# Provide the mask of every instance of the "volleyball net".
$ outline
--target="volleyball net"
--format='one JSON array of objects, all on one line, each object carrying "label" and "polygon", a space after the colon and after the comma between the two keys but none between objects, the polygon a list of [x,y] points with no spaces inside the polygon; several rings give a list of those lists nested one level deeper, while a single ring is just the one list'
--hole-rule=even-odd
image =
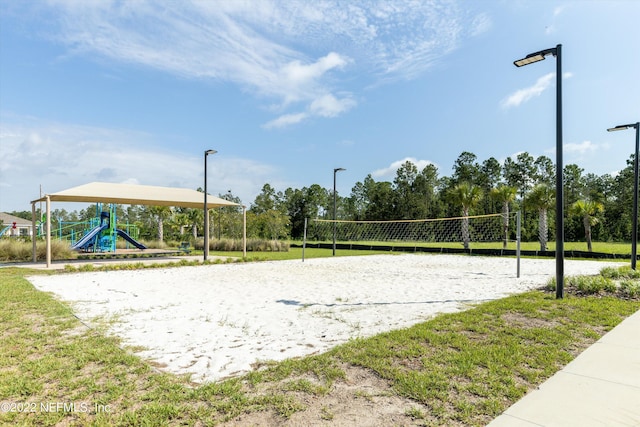
[{"label": "volleyball net", "polygon": [[517,212],[509,215],[497,214],[431,219],[382,221],[357,221],[314,219],[305,221],[302,258],[304,262],[304,251],[305,247],[328,248],[341,249],[389,250],[407,252],[435,252],[464,253],[474,251],[480,254],[505,255],[515,255],[517,259],[517,277],[520,277],[520,214]]},{"label": "volleyball net", "polygon": [[384,242],[413,243],[459,243],[467,249],[472,243],[486,242],[505,243],[515,240],[516,231],[515,214],[506,217],[502,214],[491,214],[474,216],[431,219],[380,221],[356,221],[312,219],[307,222],[306,237],[306,242],[333,242],[334,238],[336,242],[356,242],[367,243]]}]

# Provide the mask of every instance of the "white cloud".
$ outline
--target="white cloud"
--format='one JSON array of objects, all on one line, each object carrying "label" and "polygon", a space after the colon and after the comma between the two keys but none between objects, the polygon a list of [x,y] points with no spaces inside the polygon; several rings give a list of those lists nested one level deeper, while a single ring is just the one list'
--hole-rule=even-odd
[{"label": "white cloud", "polygon": [[578,155],[583,155],[588,153],[592,153],[605,146],[599,145],[587,140],[580,143],[567,143],[563,146],[565,151],[570,153],[574,153]]},{"label": "white cloud", "polygon": [[[373,80],[410,79],[425,71],[435,62],[458,46],[463,38],[487,31],[491,25],[489,17],[483,14],[467,17],[452,0],[438,0],[419,2],[412,0],[398,0],[376,3],[355,0],[346,4],[336,0],[308,2],[278,0],[209,2],[194,0],[167,3],[148,0],[132,2],[81,2],[73,0],[59,0],[30,6],[41,10],[47,17],[46,29],[56,41],[68,46],[70,55],[96,55],[116,62],[138,64],[188,78],[217,80],[231,82],[285,108],[294,103],[305,103],[302,109],[313,110],[330,94],[337,99],[337,91],[344,92],[344,82],[338,78],[348,72],[362,72],[370,75]],[[332,117],[345,112],[355,105],[343,98],[342,108],[321,110],[320,117]],[[301,116],[288,114],[271,122],[275,128],[279,122]]]},{"label": "white cloud", "polygon": [[283,71],[287,80],[292,82],[296,85],[300,85],[305,84],[318,78],[328,71],[334,68],[343,68],[349,60],[334,52],[330,52],[327,56],[321,58],[313,64],[307,65],[302,64],[299,60],[293,61],[285,65]]},{"label": "white cloud", "polygon": [[335,96],[328,94],[315,99],[310,106],[310,112],[315,115],[323,117],[334,117],[342,113],[347,111],[356,105],[355,101],[349,97],[338,99]]},{"label": "white cloud", "polygon": [[567,162],[576,163],[586,168],[587,165],[593,164],[594,168],[588,168],[591,170],[597,169],[597,164],[603,161],[600,159],[610,156],[610,144],[606,143],[594,143],[588,140],[586,140],[580,143],[566,143],[563,145],[563,149],[566,154]]},{"label": "white cloud", "polygon": [[606,142],[593,142],[588,139],[578,143],[565,143],[563,147],[565,154],[565,160],[566,164],[576,163],[587,172],[595,173],[599,175],[604,174],[609,174],[614,177],[618,175],[619,171],[626,165],[624,160],[628,155],[628,151],[623,147]]},{"label": "white cloud", "polygon": [[275,119],[270,121],[262,126],[266,129],[276,129],[288,127],[302,122],[312,117],[335,117],[347,111],[355,106],[356,102],[349,97],[338,99],[333,94],[326,94],[319,97],[312,101],[307,112],[294,113],[282,115]]},{"label": "white cloud", "polygon": [[417,167],[418,171],[420,171],[430,164],[435,164],[428,160],[419,160],[413,157],[406,157],[406,158],[392,162],[389,166],[379,169],[375,170],[371,175],[376,178],[389,178],[391,179],[395,177],[396,172],[402,165],[408,161],[412,163]]},{"label": "white cloud", "polygon": [[296,113],[294,114],[286,114],[279,117],[262,126],[266,129],[275,129],[287,127],[301,122],[308,118],[308,113]]},{"label": "white cloud", "polygon": [[471,22],[470,29],[470,35],[477,36],[485,33],[489,31],[492,27],[493,23],[490,17],[486,14],[482,13],[473,18]]},{"label": "white cloud", "polygon": [[566,8],[566,5],[562,5],[554,8],[553,12],[553,16],[556,17],[563,13],[563,12]]},{"label": "white cloud", "polygon": [[[0,182],[3,191],[0,200],[0,211],[30,210],[29,202],[39,197],[40,184],[46,194],[94,181],[154,185],[197,189],[203,186],[202,158],[177,152],[159,151],[154,145],[155,136],[129,130],[118,130],[45,122],[31,119],[20,122],[13,118],[14,124],[3,123],[3,132],[0,137]],[[268,180],[274,184],[278,184],[278,173],[272,166],[248,159],[226,157],[218,161],[210,159],[216,165],[208,171],[211,194],[225,193],[230,189],[248,205],[257,194],[256,190]],[[79,205],[70,209],[83,209]]]},{"label": "white cloud", "polygon": [[[507,109],[512,107],[516,107],[532,98],[540,95],[551,86],[555,81],[556,73],[552,72],[539,78],[533,86],[518,90],[501,101],[502,108]],[[573,77],[573,72],[565,72],[562,74],[563,80]]]},{"label": "white cloud", "polygon": [[534,97],[541,95],[544,91],[550,87],[553,82],[555,77],[555,73],[549,73],[539,78],[534,85],[523,89],[520,89],[508,96],[501,102],[501,106],[504,108],[516,107]]},{"label": "white cloud", "polygon": [[554,8],[552,13],[551,20],[549,25],[545,27],[545,35],[549,35],[553,34],[557,32],[557,22],[561,19],[561,15],[563,15],[568,6],[566,4],[564,5],[558,6]]},{"label": "white cloud", "polygon": [[[579,163],[582,165],[587,165],[602,158],[605,154],[603,153],[610,150],[611,146],[609,143],[595,143],[589,140],[578,143],[571,142],[563,144],[563,151],[565,155],[565,161],[568,163]],[[543,150],[546,155],[555,156],[555,146]],[[593,167],[592,169],[597,169],[597,167]]]}]

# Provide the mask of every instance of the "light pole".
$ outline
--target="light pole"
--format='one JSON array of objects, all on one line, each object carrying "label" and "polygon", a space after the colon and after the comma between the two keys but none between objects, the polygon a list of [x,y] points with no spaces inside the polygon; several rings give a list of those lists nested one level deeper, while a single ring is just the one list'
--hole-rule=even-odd
[{"label": "light pole", "polygon": [[561,52],[562,45],[558,44],[556,47],[529,54],[525,58],[514,61],[514,65],[520,67],[543,60],[550,54],[556,57],[556,299],[562,299],[564,295],[564,214],[563,191],[563,148],[562,125],[562,75]]},{"label": "light pole", "polygon": [[616,127],[607,129],[609,132],[623,130],[631,128],[635,128],[636,132],[634,162],[634,185],[633,208],[632,248],[631,259],[631,267],[634,271],[636,269],[637,249],[638,216],[638,191],[639,165],[640,137],[640,122],[636,122],[635,124],[629,124],[616,126]]},{"label": "light pole", "polygon": [[210,149],[205,151],[204,152],[204,239],[203,256],[203,260],[206,261],[208,256],[209,250],[209,213],[207,201],[207,156],[210,154],[214,154],[218,151]]},{"label": "light pole", "polygon": [[343,168],[334,168],[333,173],[333,221],[334,219],[333,228],[333,251],[332,255],[335,256],[336,250],[336,222],[337,217],[336,208],[336,176],[337,172],[347,170]]}]

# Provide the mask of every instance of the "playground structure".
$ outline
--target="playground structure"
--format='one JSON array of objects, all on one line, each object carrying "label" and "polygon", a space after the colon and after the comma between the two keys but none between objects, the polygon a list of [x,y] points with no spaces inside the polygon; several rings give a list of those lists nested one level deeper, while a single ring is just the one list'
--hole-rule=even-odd
[{"label": "playground structure", "polygon": [[[122,237],[130,244],[141,250],[148,249],[145,245],[139,242],[127,232],[117,227],[116,204],[110,204],[108,210],[103,210],[102,203],[96,204],[97,217],[92,219],[89,223],[90,228],[82,233],[80,238],[76,239],[76,234],[73,229],[71,232],[71,239],[72,249],[80,251],[91,252],[116,252],[116,241],[118,236]],[[62,237],[62,227],[59,235]]]},{"label": "playground structure", "polygon": [[[51,222],[51,205],[55,202],[69,202],[112,203],[122,205],[167,206],[200,209],[204,209],[204,218],[208,218],[209,209],[231,206],[242,207],[243,214],[243,256],[246,256],[246,211],[245,207],[233,202],[209,195],[205,199],[203,207],[203,193],[199,191],[190,189],[141,185],[108,183],[102,182],[93,182],[54,193],[50,193],[31,201],[32,221],[32,228],[36,230],[36,203],[46,203],[46,219],[44,223],[44,235],[46,247],[45,260],[47,269],[51,267],[52,263],[51,239],[52,235]],[[36,239],[32,239],[32,261],[37,263]]]}]

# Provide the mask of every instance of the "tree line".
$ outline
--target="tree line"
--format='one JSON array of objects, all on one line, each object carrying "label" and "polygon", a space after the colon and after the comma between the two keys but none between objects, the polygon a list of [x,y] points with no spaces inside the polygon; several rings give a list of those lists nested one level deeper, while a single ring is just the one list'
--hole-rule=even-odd
[{"label": "tree line", "polygon": [[[353,220],[390,220],[436,218],[502,213],[507,217],[510,212],[520,211],[522,215],[522,238],[526,241],[539,241],[542,249],[546,249],[547,239],[555,233],[555,164],[546,156],[535,157],[525,152],[501,162],[492,157],[480,162],[474,153],[465,151],[455,160],[450,176],[442,176],[435,165],[429,164],[420,171],[413,162],[407,161],[397,170],[393,181],[376,181],[370,174],[354,185],[349,196],[336,195],[336,219]],[[604,241],[630,241],[632,224],[633,184],[633,155],[625,167],[615,176],[608,174],[600,176],[587,172],[575,164],[566,165],[563,170],[564,185],[565,237],[567,241]],[[248,211],[258,233],[267,238],[302,238],[305,218],[333,219],[333,191],[315,184],[301,189],[288,188],[281,193],[266,183]],[[511,230],[512,235],[510,239],[515,239],[515,230]]]},{"label": "tree line", "polygon": [[[542,249],[546,249],[546,242],[555,232],[555,164],[546,156],[534,157],[525,152],[501,162],[492,157],[480,162],[474,153],[463,151],[455,161],[450,176],[442,175],[435,165],[429,164],[421,170],[408,160],[397,170],[393,181],[377,181],[369,174],[353,186],[348,196],[336,195],[336,219],[355,220],[391,220],[437,218],[502,213],[507,217],[510,212],[520,211],[522,215],[522,240],[539,241]],[[633,154],[623,169],[616,176],[587,173],[575,163],[564,166],[565,241],[630,241],[632,225],[633,185]],[[324,188],[317,184],[301,188],[289,188],[280,192],[266,182],[247,210],[247,235],[252,238],[271,239],[302,239],[305,218],[333,219],[333,190]],[[183,240],[202,235],[203,211],[198,209],[140,206],[117,206],[118,221],[138,225],[141,238]],[[242,234],[241,207],[224,207],[210,211],[210,229],[213,238],[239,238]],[[53,210],[54,222],[85,221],[95,216],[95,206],[78,211]],[[218,197],[241,204],[241,200],[229,192]],[[11,214],[29,219],[32,213],[24,211]],[[506,238],[515,239],[515,230],[508,230]]]}]

